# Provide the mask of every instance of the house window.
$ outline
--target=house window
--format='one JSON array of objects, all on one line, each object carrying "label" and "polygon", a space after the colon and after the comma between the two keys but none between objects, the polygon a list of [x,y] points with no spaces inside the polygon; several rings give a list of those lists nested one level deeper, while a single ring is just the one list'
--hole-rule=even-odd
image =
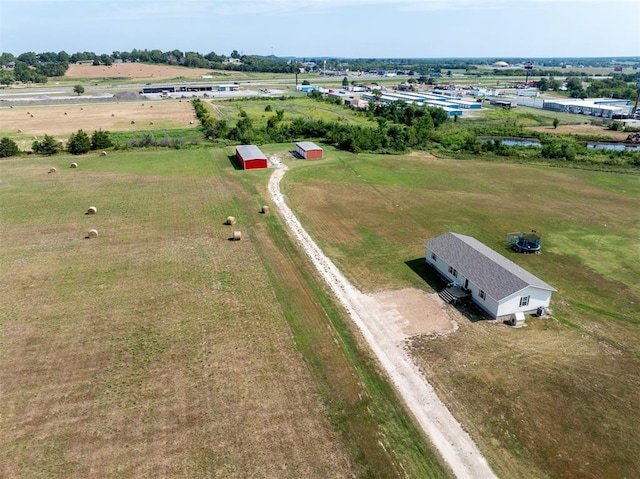
[{"label": "house window", "polygon": [[458,273],[456,269],[450,266],[449,266],[448,270],[451,275],[455,277],[457,277]]},{"label": "house window", "polygon": [[520,307],[528,306],[530,298],[530,296],[520,297]]},{"label": "house window", "polygon": [[485,292],[482,290],[480,290],[479,295],[480,298],[484,300],[485,300],[486,296]]},{"label": "house window", "polygon": [[435,262],[437,261],[437,257],[435,253],[432,253],[431,255],[431,259]]}]

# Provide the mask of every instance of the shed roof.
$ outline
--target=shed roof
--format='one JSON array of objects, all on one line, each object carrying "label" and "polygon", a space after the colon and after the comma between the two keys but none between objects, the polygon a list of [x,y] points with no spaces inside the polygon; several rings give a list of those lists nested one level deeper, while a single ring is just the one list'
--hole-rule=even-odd
[{"label": "shed roof", "polygon": [[425,247],[482,289],[491,297],[499,301],[529,286],[552,291],[557,291],[553,287],[472,237],[449,232],[424,243]]},{"label": "shed roof", "polygon": [[236,147],[236,151],[240,154],[242,158],[246,160],[257,159],[268,159],[265,155],[257,146],[253,145],[240,145]]},{"label": "shed roof", "polygon": [[297,142],[296,145],[305,151],[314,150],[322,150],[322,148],[312,142],[304,141],[302,142]]}]

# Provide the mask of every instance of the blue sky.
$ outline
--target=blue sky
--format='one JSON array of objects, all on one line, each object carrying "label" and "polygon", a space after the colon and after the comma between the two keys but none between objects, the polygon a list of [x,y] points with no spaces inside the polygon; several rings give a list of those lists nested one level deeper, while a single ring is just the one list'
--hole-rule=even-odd
[{"label": "blue sky", "polygon": [[140,49],[178,50],[228,54],[235,49],[245,54],[309,57],[316,56],[343,57],[490,57],[567,57],[640,56],[640,0],[300,0],[0,0],[0,51],[18,54],[25,52],[92,51],[99,54]]}]

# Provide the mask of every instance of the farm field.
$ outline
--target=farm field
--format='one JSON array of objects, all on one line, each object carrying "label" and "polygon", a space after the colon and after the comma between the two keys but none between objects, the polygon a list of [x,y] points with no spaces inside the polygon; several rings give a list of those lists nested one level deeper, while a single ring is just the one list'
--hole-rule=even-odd
[{"label": "farm field", "polygon": [[[437,159],[426,154],[399,156],[355,155],[330,150],[327,160],[300,163],[285,179],[283,187],[296,214],[323,249],[356,285],[369,292],[413,286],[431,291],[439,282],[425,267],[423,242],[449,230],[473,236],[558,288],[552,299],[553,319],[528,318],[526,328],[513,329],[494,321],[486,321],[473,307],[458,311],[459,331],[439,338],[416,337],[407,345],[417,363],[459,420],[466,426],[500,477],[572,478],[633,477],[640,467],[638,460],[640,414],[635,406],[640,399],[640,319],[636,310],[640,300],[640,246],[636,240],[640,235],[640,176],[632,175],[473,161]],[[543,254],[519,257],[504,246],[506,232],[532,230],[543,234]]]},{"label": "farm field", "polygon": [[61,140],[67,140],[70,134],[82,129],[90,135],[94,130],[134,132],[143,129],[149,131],[159,131],[169,129],[196,128],[198,124],[191,103],[185,100],[120,102],[55,105],[34,105],[3,108],[0,112],[1,118],[0,135],[12,138],[22,150],[29,149],[35,137],[47,134]]},{"label": "farm field", "polygon": [[[245,172],[236,170],[229,160],[232,149],[215,148],[184,151],[143,150],[111,153],[106,157],[84,156],[6,160],[0,161],[2,218],[0,294],[0,383],[3,387],[0,408],[0,477],[402,477],[450,477],[403,409],[389,384],[382,379],[373,360],[362,351],[343,314],[331,302],[284,231],[276,215],[259,215],[258,210],[265,202],[268,171]],[[228,214],[239,218],[236,227],[222,225]],[[242,241],[228,241],[234,228],[243,232]],[[98,239],[84,239],[91,227],[99,231]],[[97,206],[97,215],[84,215],[89,205]],[[77,170],[68,168],[71,161],[79,162]],[[46,173],[54,165],[58,173]]]},{"label": "farm field", "polygon": [[[212,70],[199,68],[188,68],[179,66],[163,65],[156,65],[141,63],[115,63],[109,66],[103,65],[98,66],[71,64],[63,77],[70,79],[91,79],[108,78],[112,79],[119,78],[154,81],[188,77],[189,78],[199,78],[203,75],[208,75],[212,74]],[[218,75],[229,75],[229,72],[214,72]]]}]

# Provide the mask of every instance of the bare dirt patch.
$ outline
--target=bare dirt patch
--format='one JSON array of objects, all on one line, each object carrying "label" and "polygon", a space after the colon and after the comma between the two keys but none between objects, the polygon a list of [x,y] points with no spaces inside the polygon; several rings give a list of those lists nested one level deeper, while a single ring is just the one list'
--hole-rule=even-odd
[{"label": "bare dirt patch", "polygon": [[372,310],[381,312],[390,322],[394,323],[398,331],[407,337],[418,335],[436,335],[449,333],[457,329],[457,323],[449,318],[446,306],[437,294],[428,294],[420,290],[411,288],[407,288],[399,290],[390,290],[368,295],[370,302],[367,306]]},{"label": "bare dirt patch", "polygon": [[[120,63],[108,66],[102,65],[98,66],[71,64],[64,76],[68,78],[88,79],[103,78],[122,78],[135,79],[164,80],[183,77],[186,78],[199,78],[203,75],[208,75],[212,74],[213,70],[209,69],[193,68],[188,68],[179,66],[163,65],[152,65],[140,63]],[[215,71],[216,75],[228,75],[228,72]]]}]

